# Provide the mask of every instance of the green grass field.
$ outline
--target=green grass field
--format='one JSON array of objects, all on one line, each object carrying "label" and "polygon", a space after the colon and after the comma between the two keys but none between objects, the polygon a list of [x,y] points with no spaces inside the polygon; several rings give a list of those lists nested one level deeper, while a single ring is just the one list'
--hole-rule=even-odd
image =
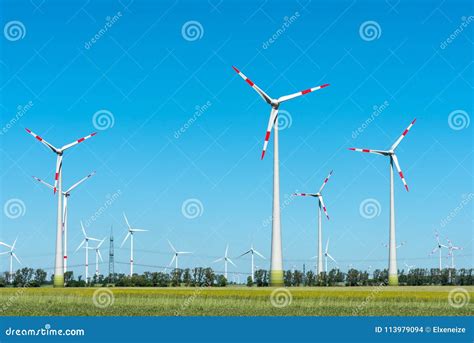
[{"label": "green grass field", "polygon": [[69,316],[73,315],[86,316],[171,316],[175,315],[188,316],[343,316],[366,315],[409,316],[472,316],[474,312],[473,300],[474,296],[474,286],[464,286],[464,290],[451,297],[454,303],[464,305],[459,307],[452,306],[448,300],[449,292],[457,287],[369,287],[289,288],[284,291],[278,291],[281,296],[271,296],[274,288],[241,288],[237,287],[217,288],[68,288],[61,289],[45,288],[18,289],[12,288],[0,289],[1,315],[14,316],[47,316],[52,315]]}]

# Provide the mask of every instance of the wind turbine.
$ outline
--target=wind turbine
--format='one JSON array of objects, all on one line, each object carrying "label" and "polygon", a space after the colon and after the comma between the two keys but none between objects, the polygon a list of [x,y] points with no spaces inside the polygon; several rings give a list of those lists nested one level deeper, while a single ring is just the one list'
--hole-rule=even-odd
[{"label": "wind turbine", "polygon": [[134,263],[133,254],[134,233],[137,232],[146,232],[149,230],[138,229],[132,228],[130,225],[125,213],[123,213],[124,218],[126,222],[128,228],[128,232],[127,234],[122,242],[121,246],[121,248],[130,236],[131,247],[130,254],[130,276],[133,276],[133,267]]},{"label": "wind turbine", "polygon": [[455,268],[454,259],[454,251],[456,250],[460,250],[464,249],[462,247],[454,246],[452,242],[448,239],[447,238],[448,246],[448,251],[449,249],[448,257],[451,257],[451,269],[453,269]]},{"label": "wind turbine", "polygon": [[229,245],[227,244],[224,256],[218,259],[217,259],[212,263],[216,263],[220,261],[224,261],[224,276],[228,281],[227,266],[228,262],[230,262],[235,268],[236,266],[232,260],[228,257],[228,251]]},{"label": "wind turbine", "polygon": [[[67,190],[62,192],[63,200],[63,257],[64,261],[63,262],[64,274],[67,270],[67,257],[68,259],[67,250],[67,230],[68,208],[68,199],[70,196],[70,192],[80,185],[82,183],[95,174],[95,172],[91,173],[74,184]],[[45,185],[49,188],[54,190],[54,186],[37,177],[33,176],[34,179],[41,183]]]},{"label": "wind turbine", "polygon": [[416,121],[415,118],[390,148],[389,151],[354,148],[349,148],[349,150],[368,153],[371,153],[389,157],[390,161],[390,207],[389,230],[389,285],[394,286],[398,285],[398,275],[396,253],[395,221],[394,189],[393,172],[394,164],[403,183],[408,192],[408,187],[398,161],[395,151],[398,146],[407,134]]},{"label": "wind turbine", "polygon": [[[396,249],[398,249],[405,245],[407,243],[404,241],[400,243],[401,244],[396,245]],[[386,243],[383,243],[383,245],[386,249],[387,248],[390,246]]]},{"label": "wind turbine", "polygon": [[406,263],[405,262],[405,266],[407,269],[407,274],[410,272],[413,267],[416,267],[413,265],[409,265]]},{"label": "wind turbine", "polygon": [[99,242],[101,240],[88,236],[83,225],[82,221],[80,222],[81,226],[81,229],[84,236],[84,238],[81,242],[80,244],[75,251],[76,252],[83,246],[85,245],[85,252],[86,250],[85,257],[85,280],[87,284],[89,282],[88,273],[89,260],[88,256],[89,250],[89,241],[95,241]]},{"label": "wind turbine", "polygon": [[254,264],[254,253],[263,259],[265,259],[265,257],[263,255],[253,248],[253,244],[252,244],[249,250],[243,253],[239,256],[236,258],[239,258],[246,255],[250,253],[251,255],[251,274],[252,282],[254,282],[255,265]]},{"label": "wind turbine", "polygon": [[9,251],[4,252],[0,253],[0,255],[9,254],[10,256],[10,262],[9,277],[9,281],[10,283],[13,282],[13,258],[15,258],[18,263],[21,264],[21,263],[14,251],[17,240],[17,237],[14,242],[11,246],[7,244],[3,243],[0,244],[10,249]]},{"label": "wind turbine", "polygon": [[103,238],[96,247],[91,247],[88,249],[95,250],[95,258],[96,270],[95,274],[98,278],[99,274],[99,258],[102,263],[104,261],[100,252],[100,248],[101,246],[104,242],[106,238]]},{"label": "wind turbine", "polygon": [[280,206],[280,200],[279,161],[279,152],[278,127],[277,123],[279,106],[284,102],[292,99],[329,86],[329,84],[325,84],[288,95],[274,99],[269,96],[233,65],[233,68],[262,98],[267,104],[271,106],[271,110],[264,141],[263,149],[261,159],[263,159],[266,151],[272,128],[274,129],[274,156],[273,167],[274,171],[273,180],[273,202],[272,225],[271,269],[270,280],[271,286],[279,286],[283,285],[283,269],[281,239]]},{"label": "wind turbine", "polygon": [[435,248],[431,251],[430,255],[432,255],[437,252],[439,253],[439,269],[441,272],[442,268],[442,248],[450,249],[449,248],[448,246],[441,243],[440,240],[438,232],[435,232],[435,237],[437,244]]},{"label": "wind turbine", "polygon": [[[63,222],[63,216],[62,197],[58,195],[57,219],[56,242],[55,264],[54,275],[54,287],[64,287],[64,272],[63,263],[64,259],[62,238]],[[27,128],[26,131],[56,154],[57,158],[56,162],[55,177],[53,192],[59,191],[62,195],[62,161],[64,152],[68,149],[96,135],[95,132],[85,137],[83,137],[71,143],[65,145],[60,148],[55,147]]]},{"label": "wind turbine", "polygon": [[173,256],[168,266],[168,267],[171,266],[175,261],[175,269],[178,269],[179,263],[178,265],[178,261],[179,255],[186,254],[192,254],[192,252],[182,251],[177,251],[169,240],[168,241],[168,242],[170,246],[173,251]]},{"label": "wind turbine", "polygon": [[322,221],[321,210],[323,210],[326,216],[329,221],[329,217],[325,206],[323,197],[322,192],[326,184],[331,176],[333,172],[331,169],[331,171],[324,181],[317,193],[296,193],[293,195],[300,196],[305,196],[314,197],[318,199],[318,262],[317,275],[323,272],[323,262],[322,241]]},{"label": "wind turbine", "polygon": [[324,251],[325,261],[325,272],[328,273],[328,258],[331,259],[337,266],[337,261],[329,254],[328,250],[329,242],[329,237],[326,244],[325,253]]}]

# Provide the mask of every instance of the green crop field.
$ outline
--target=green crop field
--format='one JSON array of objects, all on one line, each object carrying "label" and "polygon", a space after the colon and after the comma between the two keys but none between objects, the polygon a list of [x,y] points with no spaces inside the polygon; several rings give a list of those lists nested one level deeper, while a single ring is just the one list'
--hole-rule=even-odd
[{"label": "green crop field", "polygon": [[231,287],[223,288],[66,288],[62,289],[44,288],[0,288],[1,315],[25,316],[73,315],[86,316],[218,316],[344,316],[367,315],[420,316],[474,316],[474,286],[454,287],[388,287],[368,287],[288,288],[284,289]]}]

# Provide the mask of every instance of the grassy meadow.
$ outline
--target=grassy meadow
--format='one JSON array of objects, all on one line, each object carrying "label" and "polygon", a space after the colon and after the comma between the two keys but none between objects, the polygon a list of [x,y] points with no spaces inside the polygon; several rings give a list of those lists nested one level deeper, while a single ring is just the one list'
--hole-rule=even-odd
[{"label": "grassy meadow", "polygon": [[288,288],[284,289],[235,287],[217,288],[75,288],[54,289],[48,287],[38,288],[0,288],[0,316],[48,316],[52,315],[67,316],[250,316],[352,316],[356,315],[409,316],[474,316],[474,286],[463,286],[464,291],[455,301],[461,300],[465,304],[460,307],[453,307],[448,300],[449,291],[458,287],[368,287]]}]

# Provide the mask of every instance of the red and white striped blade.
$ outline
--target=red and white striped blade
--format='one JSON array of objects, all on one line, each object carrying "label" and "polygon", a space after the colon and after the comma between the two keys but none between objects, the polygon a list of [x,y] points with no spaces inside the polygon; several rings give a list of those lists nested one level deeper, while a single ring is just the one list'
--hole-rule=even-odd
[{"label": "red and white striped blade", "polygon": [[399,164],[397,156],[394,154],[393,153],[392,158],[393,160],[399,175],[407,191],[409,191],[405,178]]},{"label": "red and white striped blade", "polygon": [[333,172],[333,170],[331,170],[329,174],[326,178],[321,186],[319,192],[317,193],[321,193],[325,186],[331,176]]},{"label": "red and white striped blade", "polygon": [[388,152],[380,150],[376,150],[361,148],[348,148],[349,150],[354,151],[367,153],[371,153],[375,154],[384,155],[388,153]]},{"label": "red and white striped blade", "polygon": [[316,195],[317,194],[305,193],[293,193],[293,195],[298,196],[306,196],[315,197]]},{"label": "red and white striped blade", "polygon": [[312,92],[326,87],[330,85],[328,84],[324,84],[322,85],[308,89],[295,93],[278,98],[278,102],[280,103],[297,97],[307,94]]},{"label": "red and white striped blade", "polygon": [[50,188],[50,189],[54,189],[53,185],[50,184],[41,179],[34,176],[33,177],[34,179]]},{"label": "red and white striped blade", "polygon": [[61,171],[62,165],[62,160],[63,156],[61,155],[57,155],[56,169],[55,172],[53,192],[56,193],[58,185],[59,175]]},{"label": "red and white striped blade", "polygon": [[270,115],[266,133],[263,148],[261,158],[262,159],[264,158],[268,144],[269,139],[270,137],[271,131],[277,120],[278,111],[279,110],[272,107],[271,113]]},{"label": "red and white striped blade", "polygon": [[95,175],[95,171],[91,173],[77,182],[68,189],[65,193],[69,193],[70,192],[86,180],[92,176]]},{"label": "red and white striped blade", "polygon": [[25,128],[26,131],[35,138],[46,146],[53,151],[53,152],[58,153],[59,150],[55,147],[46,141],[41,137],[30,130],[31,129]]},{"label": "red and white striped blade", "polygon": [[92,137],[96,135],[98,133],[94,132],[87,136],[81,138],[71,143],[66,145],[61,148],[61,151],[64,151]]},{"label": "red and white striped blade", "polygon": [[416,121],[416,117],[405,130],[402,134],[397,140],[391,147],[390,150],[395,150],[397,147],[407,134]]},{"label": "red and white striped blade", "polygon": [[324,203],[323,197],[320,194],[319,199],[319,200],[321,204],[321,206],[328,220],[330,219],[329,215],[328,215],[326,207]]},{"label": "red and white striped blade", "polygon": [[269,104],[271,104],[271,98],[261,89],[253,82],[248,78],[238,69],[234,66],[231,67],[250,85],[263,99],[265,101]]}]

